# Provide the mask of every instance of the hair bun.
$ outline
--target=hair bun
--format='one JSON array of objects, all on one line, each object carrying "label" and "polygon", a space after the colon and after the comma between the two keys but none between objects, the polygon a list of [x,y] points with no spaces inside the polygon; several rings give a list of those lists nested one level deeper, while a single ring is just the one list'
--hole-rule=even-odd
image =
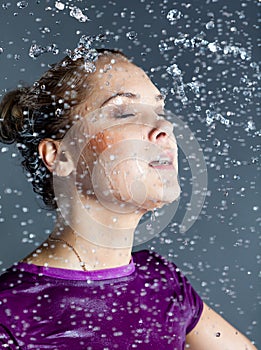
[{"label": "hair bun", "polygon": [[22,130],[23,124],[23,111],[19,104],[20,99],[24,89],[16,89],[6,94],[2,100],[0,106],[0,141],[4,143],[12,143],[18,140],[17,139],[18,133]]}]

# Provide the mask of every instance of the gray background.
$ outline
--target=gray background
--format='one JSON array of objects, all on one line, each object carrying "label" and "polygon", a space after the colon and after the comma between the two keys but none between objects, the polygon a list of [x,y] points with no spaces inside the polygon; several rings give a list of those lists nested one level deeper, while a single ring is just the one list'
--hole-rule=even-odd
[{"label": "gray background", "polygon": [[[176,93],[168,92],[167,107],[186,121],[203,149],[208,171],[208,193],[202,212],[194,225],[185,233],[180,233],[179,229],[191,196],[191,174],[185,157],[180,150],[179,166],[182,194],[178,209],[171,222],[163,231],[151,240],[133,249],[151,248],[172,260],[184,271],[205,302],[210,305],[260,346],[261,342],[260,333],[260,265],[261,255],[259,245],[260,208],[258,172],[260,109],[258,102],[261,94],[258,90],[260,75],[257,65],[260,55],[258,48],[258,1],[196,1],[175,3],[170,1],[61,1],[68,6],[77,6],[91,19],[83,24],[70,16],[68,7],[61,11],[55,9],[54,1],[27,1],[27,6],[21,9],[15,1],[0,1],[0,65],[1,69],[0,88],[1,95],[23,82],[33,83],[51,64],[62,58],[66,49],[75,49],[81,34],[95,35],[110,32],[107,41],[96,46],[122,49],[126,55],[133,58],[136,64],[142,66],[159,88],[170,89],[173,85],[172,77],[166,73],[166,68],[175,62],[181,70],[184,84],[197,80],[200,85],[200,92],[197,96],[187,85],[184,90],[189,101],[183,105]],[[19,164],[21,160],[14,145],[0,145],[0,194],[1,198],[0,227],[1,238],[0,253],[0,269],[4,269],[27,254],[46,238],[52,228],[54,218],[52,213],[46,210],[36,197]],[[203,43],[188,47],[173,44],[174,39],[185,32],[189,40],[202,31],[205,33],[204,40],[217,43],[223,50],[213,53]],[[34,43],[42,46],[57,44],[59,54],[45,53],[35,59],[28,56],[29,48]],[[230,120],[233,125],[226,126],[219,120],[214,120],[210,126],[206,122],[206,114],[208,109],[220,114]],[[225,45],[246,49],[247,58],[242,58],[238,52],[224,54]],[[171,8],[181,11],[182,17],[171,23],[165,16]],[[212,19],[215,26],[207,25]],[[128,33],[134,31],[129,40]]]}]

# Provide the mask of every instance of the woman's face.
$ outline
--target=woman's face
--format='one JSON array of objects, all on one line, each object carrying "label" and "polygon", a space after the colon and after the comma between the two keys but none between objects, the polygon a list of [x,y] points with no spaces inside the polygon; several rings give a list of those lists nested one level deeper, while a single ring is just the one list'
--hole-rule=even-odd
[{"label": "woman's face", "polygon": [[77,167],[77,183],[83,196],[88,195],[93,191],[95,195],[103,204],[109,208],[112,204],[123,212],[127,212],[131,208],[137,208],[147,211],[173,201],[180,195],[180,189],[177,177],[178,170],[177,153],[177,147],[172,124],[164,118],[164,104],[163,99],[159,91],[144,72],[138,67],[123,59],[116,56],[107,57],[102,56],[96,64],[96,72],[91,75],[89,84],[90,94],[85,103],[78,107],[77,113],[84,117],[85,127],[90,137],[84,148]]}]

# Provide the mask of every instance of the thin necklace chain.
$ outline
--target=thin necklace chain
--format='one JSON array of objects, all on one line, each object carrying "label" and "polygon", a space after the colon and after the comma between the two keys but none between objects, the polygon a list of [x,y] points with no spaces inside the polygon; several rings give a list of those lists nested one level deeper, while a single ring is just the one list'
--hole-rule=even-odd
[{"label": "thin necklace chain", "polygon": [[74,245],[72,245],[63,239],[59,238],[57,238],[49,237],[49,240],[53,241],[62,242],[72,249],[73,253],[74,252],[78,259],[80,263],[81,268],[82,266],[83,271],[87,271],[85,262],[82,260],[80,256],[76,250],[73,246]]}]

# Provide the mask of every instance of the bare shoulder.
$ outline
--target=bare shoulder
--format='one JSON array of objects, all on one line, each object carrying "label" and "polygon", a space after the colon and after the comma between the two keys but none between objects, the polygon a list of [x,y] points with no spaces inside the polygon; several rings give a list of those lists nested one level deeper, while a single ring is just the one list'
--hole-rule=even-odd
[{"label": "bare shoulder", "polygon": [[247,338],[222,317],[204,303],[203,311],[199,321],[195,327],[187,336],[186,341],[188,349],[193,350],[235,350],[233,349],[242,350],[258,350],[251,342],[248,338]]}]

